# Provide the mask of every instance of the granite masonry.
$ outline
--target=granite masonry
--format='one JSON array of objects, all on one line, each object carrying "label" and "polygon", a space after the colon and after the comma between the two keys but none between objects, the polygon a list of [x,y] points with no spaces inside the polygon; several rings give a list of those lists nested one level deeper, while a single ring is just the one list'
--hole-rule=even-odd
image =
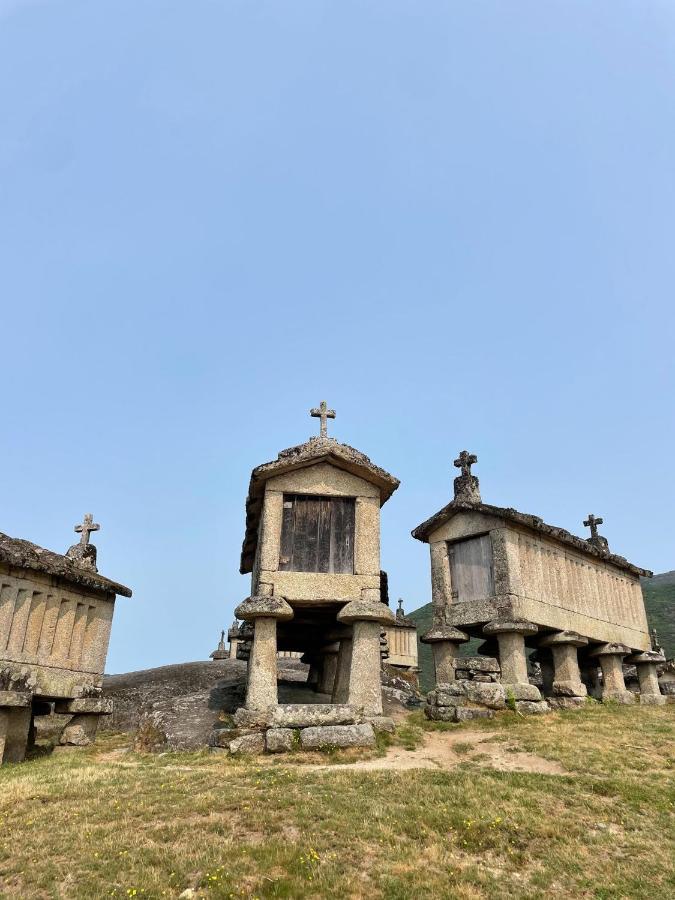
[{"label": "granite masonry", "polygon": [[34,738],[34,718],[55,713],[70,716],[60,738],[62,744],[86,745],[94,739],[100,717],[111,713],[112,703],[102,697],[101,689],[116,595],[131,597],[130,589],[99,575],[96,566],[96,548],[89,541],[91,532],[100,529],[89,513],[75,529],[82,537],[62,556],[34,544],[0,534],[0,762],[21,762]]},{"label": "granite masonry", "polygon": [[[462,472],[454,481],[454,500],[413,531],[413,537],[430,545],[433,618],[432,628],[420,639],[432,645],[437,687],[429,694],[425,713],[431,718],[458,721],[477,716],[492,715],[494,710],[509,707],[522,713],[541,713],[553,708],[573,708],[583,703],[589,691],[599,684],[602,699],[625,703],[635,702],[635,694],[625,688],[623,662],[637,667],[641,703],[653,705],[666,702],[659,689],[657,669],[665,661],[661,652],[652,647],[639,578],[651,573],[610,552],[607,539],[597,532],[602,520],[590,514],[584,523],[592,532],[588,539],[579,538],[534,516],[482,503],[478,480],[470,471],[477,457],[463,450],[454,463]],[[473,637],[485,639],[479,651],[498,660],[500,682],[457,680],[459,645]],[[535,649],[545,700],[528,673],[528,651]]]},{"label": "granite masonry", "polygon": [[[242,551],[240,572],[251,574],[251,595],[236,608],[236,616],[248,625],[248,667],[245,705],[235,713],[234,724],[241,732],[228,743],[232,752],[256,752],[264,747],[277,753],[289,743],[288,729],[298,733],[294,739],[300,747],[333,746],[372,746],[374,729],[382,726],[381,650],[383,628],[393,626],[396,619],[382,596],[383,574],[380,569],[380,509],[398,487],[398,480],[371,462],[364,454],[327,436],[327,420],[336,416],[324,402],[310,414],[320,420],[320,435],[280,453],[277,460],[259,466],[252,471],[246,507],[246,531]],[[277,690],[277,661],[279,653],[302,653],[301,660],[309,665],[308,686],[327,702],[279,705]]]}]

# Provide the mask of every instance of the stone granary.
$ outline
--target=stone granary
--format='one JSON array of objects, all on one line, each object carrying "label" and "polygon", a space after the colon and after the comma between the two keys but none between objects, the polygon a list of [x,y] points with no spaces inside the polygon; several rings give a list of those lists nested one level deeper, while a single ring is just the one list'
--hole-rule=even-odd
[{"label": "stone granary", "polygon": [[394,621],[384,627],[387,649],[386,664],[414,673],[418,672],[418,652],[416,623],[407,617],[403,609],[403,600],[399,599]]},{"label": "stone granary", "polygon": [[99,716],[111,713],[111,703],[100,695],[116,595],[131,597],[130,589],[98,574],[96,566],[96,549],[89,541],[90,533],[100,528],[88,514],[83,523],[74,529],[81,534],[81,540],[62,555],[44,549],[34,544],[0,534],[0,762],[21,762],[32,737],[32,717],[56,712],[73,715],[61,737],[61,743],[87,744],[95,737]]},{"label": "stone granary", "polygon": [[[430,707],[444,705],[455,709],[428,713],[441,718],[470,718],[462,709],[483,702],[497,709],[509,701],[523,712],[546,711],[538,689],[528,679],[526,647],[536,649],[550,706],[578,706],[598,679],[598,664],[602,672],[602,698],[631,703],[634,695],[625,689],[622,661],[637,665],[641,688],[640,702],[654,705],[663,702],[657,683],[656,666],[664,658],[652,650],[639,578],[651,573],[610,552],[607,541],[596,529],[603,521],[590,515],[584,524],[591,528],[591,537],[585,540],[514,509],[491,506],[481,501],[478,479],[470,473],[476,457],[463,450],[455,464],[462,472],[454,481],[454,500],[412,532],[414,537],[430,545],[431,558],[433,626],[421,639],[432,644],[438,690],[430,696]],[[503,693],[493,685],[456,684],[454,660],[459,645],[471,636],[487,639],[480,651],[499,657]]]},{"label": "stone granary", "polygon": [[[380,641],[382,626],[394,622],[392,611],[381,601],[380,540],[380,508],[398,487],[398,480],[371,462],[367,456],[327,435],[327,419],[336,417],[324,402],[310,413],[321,420],[320,435],[280,453],[275,461],[258,466],[252,473],[246,505],[246,529],[239,571],[251,574],[251,596],[236,608],[237,617],[253,625],[245,705],[237,722],[302,723],[304,712],[297,707],[286,714],[277,705],[277,651],[299,651],[315,672],[318,689],[331,703],[315,705],[307,714],[307,725],[358,723],[370,742],[373,730],[359,722],[382,714],[380,674]],[[327,732],[321,738],[326,743],[340,742],[340,734]]]}]

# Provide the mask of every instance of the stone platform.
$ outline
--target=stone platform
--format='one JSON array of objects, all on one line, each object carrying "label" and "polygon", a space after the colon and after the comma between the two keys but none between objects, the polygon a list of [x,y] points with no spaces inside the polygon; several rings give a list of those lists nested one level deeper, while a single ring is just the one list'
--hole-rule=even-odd
[{"label": "stone platform", "polygon": [[379,730],[394,731],[394,721],[384,716],[365,718],[351,706],[344,704],[316,703],[281,704],[262,711],[254,711],[241,708],[234,713],[232,727],[214,729],[210,743],[213,750],[228,750],[231,754],[288,752],[296,750],[321,750],[339,748],[370,748],[375,746],[375,732]]}]

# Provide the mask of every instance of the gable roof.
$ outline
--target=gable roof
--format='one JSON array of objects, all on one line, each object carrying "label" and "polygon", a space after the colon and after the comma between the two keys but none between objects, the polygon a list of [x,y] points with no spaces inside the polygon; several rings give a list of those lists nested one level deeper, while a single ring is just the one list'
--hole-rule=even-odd
[{"label": "gable roof", "polygon": [[132,596],[131,590],[125,586],[110,580],[92,570],[81,566],[65,556],[43,548],[26,540],[12,538],[0,532],[0,561],[14,568],[31,570],[61,578],[64,582],[128,597]]},{"label": "gable roof", "polygon": [[272,477],[316,464],[323,461],[357,476],[376,486],[380,493],[380,504],[384,504],[398,487],[400,482],[388,472],[372,463],[366,455],[348,445],[339,443],[334,438],[314,437],[304,443],[281,451],[276,460],[258,466],[252,471],[246,503],[246,527],[241,556],[240,573],[244,574],[252,571],[257,546],[259,525],[266,480]]},{"label": "gable roof", "polygon": [[532,531],[539,533],[559,542],[573,547],[583,554],[604,560],[623,570],[628,571],[637,576],[651,577],[653,572],[637,567],[623,557],[597,547],[585,539],[574,535],[565,529],[547,524],[538,516],[519,512],[513,508],[503,508],[487,504],[453,500],[433,516],[412,530],[412,537],[424,542],[428,542],[429,535],[460,512],[474,512],[499,517]]}]

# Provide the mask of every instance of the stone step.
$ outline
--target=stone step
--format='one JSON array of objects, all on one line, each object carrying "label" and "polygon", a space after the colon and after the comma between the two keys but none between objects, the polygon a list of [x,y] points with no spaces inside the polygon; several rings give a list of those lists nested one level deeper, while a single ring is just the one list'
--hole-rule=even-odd
[{"label": "stone step", "polygon": [[357,714],[354,708],[346,704],[283,704],[272,708],[269,723],[272,727],[301,728],[316,726],[329,726],[352,725],[357,722]]}]

